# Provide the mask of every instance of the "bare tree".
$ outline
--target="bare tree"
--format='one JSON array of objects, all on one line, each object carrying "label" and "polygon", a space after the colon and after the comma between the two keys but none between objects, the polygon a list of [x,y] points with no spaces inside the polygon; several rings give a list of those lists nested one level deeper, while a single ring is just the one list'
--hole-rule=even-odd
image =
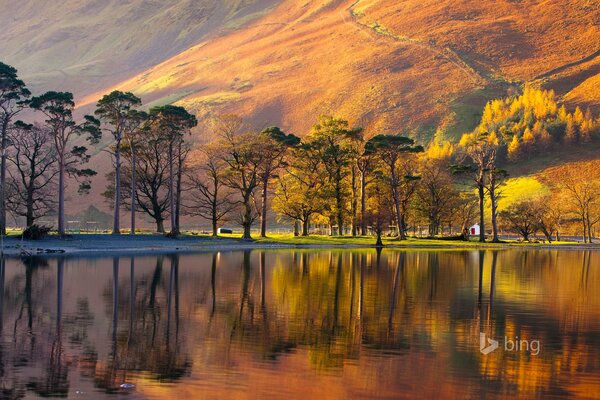
[{"label": "bare tree", "polygon": [[189,183],[191,196],[185,206],[191,215],[199,216],[210,221],[212,228],[212,235],[216,238],[218,231],[218,225],[226,220],[229,214],[235,209],[236,205],[233,199],[233,194],[232,190],[225,186],[224,179],[226,165],[220,152],[221,150],[219,145],[215,143],[202,146],[192,158],[191,166],[186,175]]},{"label": "bare tree", "polygon": [[31,93],[26,87],[24,82],[18,78],[16,69],[6,64],[0,62],[0,234],[6,234],[6,212],[7,190],[6,180],[7,168],[7,150],[9,146],[9,131],[12,120],[29,104],[25,100],[29,97]]},{"label": "bare tree", "polygon": [[[169,198],[169,202],[171,225],[170,235],[175,236],[179,235],[178,214],[178,207],[180,195],[176,193],[177,189],[176,180],[179,180],[181,176],[181,169],[183,165],[183,144],[184,136],[190,133],[191,128],[195,127],[197,123],[196,117],[192,115],[184,108],[179,106],[167,105],[163,106],[153,107],[150,111],[150,115],[153,124],[161,133],[162,139],[167,141],[168,164],[169,172],[168,176]],[[175,166],[177,166],[177,172],[175,172]],[[181,189],[181,184],[177,186]]]},{"label": "bare tree", "polygon": [[[169,166],[168,142],[156,127],[151,125],[144,133],[143,140],[138,140],[134,154],[130,148],[125,149],[122,156],[130,162],[122,166],[122,184],[132,186],[131,179],[136,177],[135,192],[124,192],[122,200],[125,208],[137,207],[152,218],[156,225],[156,232],[165,233],[164,222],[170,208],[169,203],[168,174]],[[114,198],[114,184],[110,184],[103,194],[110,202]],[[115,181],[112,176],[113,170],[108,176],[110,183]],[[134,165],[131,160],[132,154],[137,158]],[[135,174],[130,170],[135,165]]]},{"label": "bare tree", "polygon": [[[465,156],[471,160],[472,165],[461,165],[456,168],[456,172],[470,172],[474,173],[473,181],[477,190],[479,198],[479,213],[480,235],[479,242],[485,242],[485,224],[484,215],[485,199],[486,181],[489,172],[496,169],[496,159],[499,140],[495,133],[481,132],[474,132],[476,133],[466,134],[461,138],[460,145],[465,150]],[[494,232],[497,232],[497,226],[494,226]],[[495,238],[497,241],[497,234]]]},{"label": "bare tree", "polygon": [[433,237],[440,233],[442,219],[450,215],[452,203],[457,194],[447,165],[443,160],[428,160],[423,163],[420,183],[416,193],[417,200],[415,205],[417,210],[428,220],[429,224],[428,232],[430,237]]},{"label": "bare tree", "polygon": [[261,143],[258,139],[258,135],[240,132],[243,126],[241,118],[233,115],[225,115],[218,118],[215,122],[215,128],[221,138],[220,143],[223,149],[222,160],[226,165],[224,180],[225,185],[237,192],[240,198],[239,202],[241,209],[239,221],[243,228],[243,239],[251,239],[251,228],[258,215],[255,199],[255,193],[260,183],[260,179],[263,163],[263,157]]},{"label": "bare tree", "polygon": [[551,171],[554,176],[552,180],[556,180],[557,187],[566,193],[567,202],[570,206],[572,213],[576,215],[581,222],[583,231],[583,238],[585,243],[592,243],[592,228],[600,220],[600,208],[597,201],[600,197],[600,185],[597,180],[591,179],[590,174],[595,171],[597,166],[592,162],[575,165],[565,165]]},{"label": "bare tree", "polygon": [[37,219],[46,215],[55,208],[56,204],[55,194],[56,190],[55,178],[58,174],[56,150],[51,143],[52,136],[48,128],[37,125],[26,125],[21,123],[16,125],[10,134],[11,148],[9,160],[14,166],[8,170],[11,177],[8,182],[11,195],[8,199],[8,207],[13,213],[26,218],[26,227],[32,226]]}]

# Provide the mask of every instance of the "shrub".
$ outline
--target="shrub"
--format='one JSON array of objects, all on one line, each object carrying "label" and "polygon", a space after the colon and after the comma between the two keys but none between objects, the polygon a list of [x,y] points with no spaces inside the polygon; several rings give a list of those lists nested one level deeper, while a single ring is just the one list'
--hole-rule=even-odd
[{"label": "shrub", "polygon": [[32,240],[39,240],[44,238],[50,231],[51,227],[37,225],[35,224],[28,227],[24,230],[22,235],[23,239]]}]

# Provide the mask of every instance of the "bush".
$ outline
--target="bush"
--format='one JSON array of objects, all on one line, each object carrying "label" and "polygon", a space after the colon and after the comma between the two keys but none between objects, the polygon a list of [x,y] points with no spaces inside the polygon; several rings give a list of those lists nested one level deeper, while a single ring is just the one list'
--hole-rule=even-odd
[{"label": "bush", "polygon": [[22,236],[23,239],[32,240],[39,240],[44,238],[50,231],[51,227],[42,226],[34,224],[24,230]]}]

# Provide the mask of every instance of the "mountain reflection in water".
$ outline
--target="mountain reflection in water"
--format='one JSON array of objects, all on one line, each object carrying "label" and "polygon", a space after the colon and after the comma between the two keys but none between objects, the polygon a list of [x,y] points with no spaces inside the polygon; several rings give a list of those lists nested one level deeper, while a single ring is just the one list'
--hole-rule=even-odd
[{"label": "mountain reflection in water", "polygon": [[[385,398],[600,398],[600,254],[588,251],[420,251],[276,250],[110,258],[35,258],[2,260],[0,266],[0,398],[12,399],[45,397],[106,398],[284,398],[288,399]],[[505,340],[538,341],[540,352],[506,350]],[[499,348],[484,356],[480,351],[480,333],[499,342]]]}]

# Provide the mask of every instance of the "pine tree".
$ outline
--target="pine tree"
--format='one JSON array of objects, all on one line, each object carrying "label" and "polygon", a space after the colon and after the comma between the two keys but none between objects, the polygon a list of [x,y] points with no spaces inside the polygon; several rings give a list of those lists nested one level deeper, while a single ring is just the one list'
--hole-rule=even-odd
[{"label": "pine tree", "polygon": [[577,141],[577,132],[575,126],[572,115],[568,115],[567,118],[566,123],[566,127],[564,139],[565,143],[570,144],[576,143]]},{"label": "pine tree", "polygon": [[517,135],[513,135],[511,142],[509,143],[507,151],[508,151],[508,156],[511,161],[517,160],[519,158],[521,149],[521,145],[520,143]]},{"label": "pine tree", "polygon": [[523,145],[526,152],[532,152],[535,148],[535,138],[532,132],[529,128],[526,128],[522,138],[523,142]]}]

